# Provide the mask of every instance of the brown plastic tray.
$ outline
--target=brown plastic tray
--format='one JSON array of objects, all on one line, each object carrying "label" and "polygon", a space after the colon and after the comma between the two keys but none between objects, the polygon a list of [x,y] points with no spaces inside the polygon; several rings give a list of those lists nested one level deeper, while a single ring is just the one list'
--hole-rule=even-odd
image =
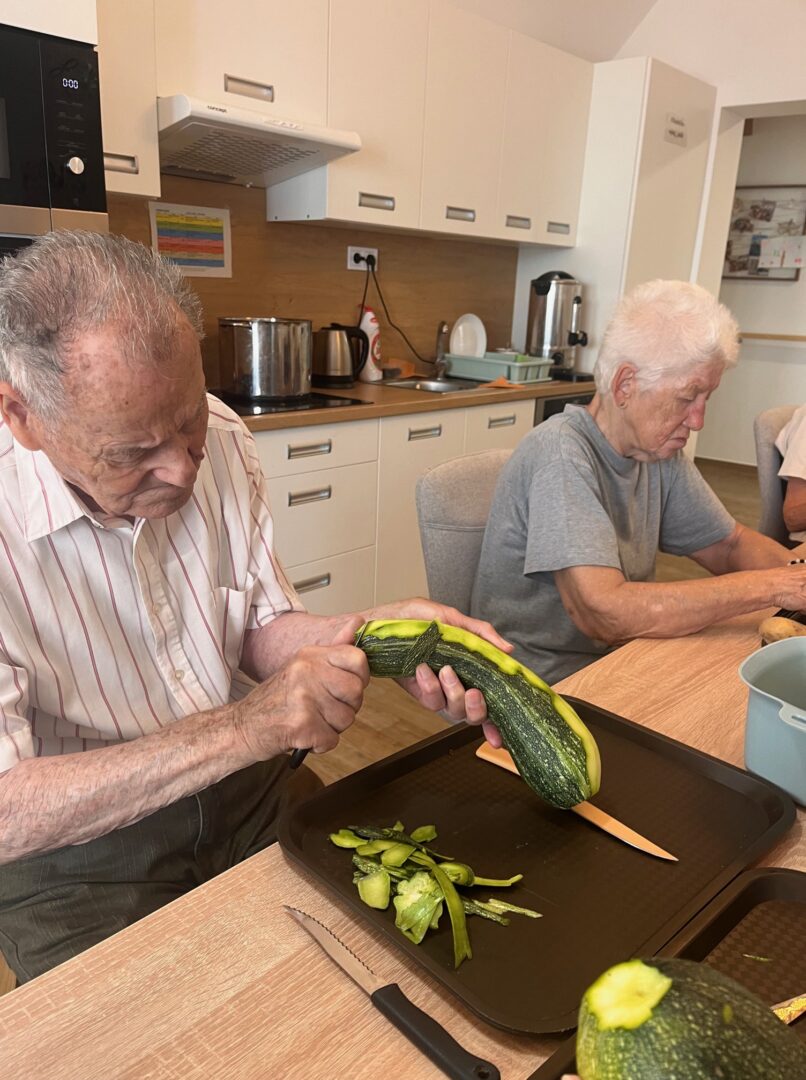
[{"label": "brown plastic tray", "polygon": [[[771,1006],[806,991],[806,874],[795,870],[771,868],[748,871],[741,874],[661,950],[663,955],[678,956],[705,962],[741,983]],[[564,1043],[552,1057],[533,1073],[529,1080],[559,1080],[565,1074],[575,1072],[575,1038]],[[806,1020],[806,1015],[793,1024],[793,1028],[806,1042]]]},{"label": "brown plastic tray", "polygon": [[[766,781],[587,703],[570,699],[593,732],[603,757],[603,785],[595,803],[679,857],[673,864],[636,851],[569,813],[545,805],[519,778],[475,757],[479,730],[460,725],[335,783],[291,811],[281,824],[278,838],[286,853],[325,883],[394,944],[419,962],[484,1020],[505,1030],[537,1034],[572,1030],[582,992],[599,973],[625,957],[657,953],[731,879],[772,845],[794,820],[796,808],[786,794]],[[399,818],[409,829],[434,823],[440,835],[435,848],[471,865],[480,876],[505,877],[522,871],[525,880],[507,893],[508,900],[543,912],[540,920],[514,916],[506,928],[476,917],[469,922],[473,956],[455,972],[448,917],[416,947],[394,927],[394,910],[376,911],[363,905],[353,884],[350,853],[329,843],[328,833],[344,825],[389,825]]]}]

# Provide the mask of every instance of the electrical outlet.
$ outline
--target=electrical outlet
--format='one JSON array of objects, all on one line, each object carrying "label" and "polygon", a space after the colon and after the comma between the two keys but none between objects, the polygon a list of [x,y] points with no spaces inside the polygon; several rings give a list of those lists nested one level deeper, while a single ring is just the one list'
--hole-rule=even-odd
[{"label": "electrical outlet", "polygon": [[[375,261],[375,270],[377,271],[379,267],[378,260],[378,249],[366,247],[348,246],[347,251],[347,268],[351,270],[357,270],[366,271],[366,265],[365,258],[370,255],[374,257]],[[361,257],[356,260],[356,256]]]}]

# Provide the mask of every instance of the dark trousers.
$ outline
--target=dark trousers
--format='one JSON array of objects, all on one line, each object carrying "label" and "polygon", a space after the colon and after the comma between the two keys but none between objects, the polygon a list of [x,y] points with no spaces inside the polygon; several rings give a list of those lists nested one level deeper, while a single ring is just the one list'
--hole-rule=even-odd
[{"label": "dark trousers", "polygon": [[305,766],[293,773],[289,770],[286,756],[238,771],[213,786],[162,809],[136,823],[89,842],[0,866],[0,950],[22,984],[104,939],[268,846],[276,840],[278,818],[287,806],[310,795],[323,785]]}]

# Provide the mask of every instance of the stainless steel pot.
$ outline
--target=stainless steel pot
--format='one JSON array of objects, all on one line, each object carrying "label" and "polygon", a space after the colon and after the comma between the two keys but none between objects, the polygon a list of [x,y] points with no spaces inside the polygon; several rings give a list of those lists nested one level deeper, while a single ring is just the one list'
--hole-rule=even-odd
[{"label": "stainless steel pot", "polygon": [[264,398],[285,399],[305,396],[311,393],[312,325],[310,320],[268,317],[264,318],[219,318],[220,381],[222,391],[244,399]]}]

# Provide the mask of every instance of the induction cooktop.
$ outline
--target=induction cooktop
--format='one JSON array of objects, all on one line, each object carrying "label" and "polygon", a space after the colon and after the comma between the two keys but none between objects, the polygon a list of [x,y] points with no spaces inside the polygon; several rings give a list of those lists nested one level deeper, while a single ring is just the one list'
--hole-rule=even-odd
[{"label": "induction cooktop", "polygon": [[290,412],[355,405],[368,404],[358,399],[329,394],[314,393],[283,399],[255,398],[242,398],[213,388],[210,392],[221,400],[240,416],[252,417],[284,412]]}]

